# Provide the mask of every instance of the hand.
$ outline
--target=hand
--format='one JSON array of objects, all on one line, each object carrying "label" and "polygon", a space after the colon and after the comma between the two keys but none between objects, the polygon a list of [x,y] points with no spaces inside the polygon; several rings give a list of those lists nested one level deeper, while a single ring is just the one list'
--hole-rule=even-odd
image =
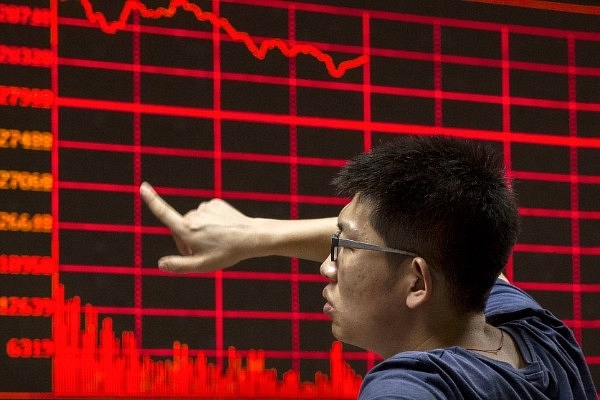
[{"label": "hand", "polygon": [[253,219],[243,214],[223,200],[215,199],[201,203],[198,208],[189,212],[182,216],[157,194],[149,184],[145,182],[140,187],[141,197],[153,214],[170,229],[180,255],[171,255],[163,257],[158,261],[158,267],[163,270],[179,273],[194,272],[207,272],[224,269],[231,266],[244,259],[252,257],[252,225]]}]

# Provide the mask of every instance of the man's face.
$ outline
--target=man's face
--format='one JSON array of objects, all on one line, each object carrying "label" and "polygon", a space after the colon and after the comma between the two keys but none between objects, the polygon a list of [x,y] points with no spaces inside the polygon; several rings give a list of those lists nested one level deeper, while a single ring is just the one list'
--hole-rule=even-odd
[{"label": "man's face", "polygon": [[[402,310],[404,305],[397,287],[399,275],[392,272],[384,252],[339,247],[337,261],[332,261],[328,258],[321,265],[320,273],[331,281],[322,292],[327,302],[322,310],[332,318],[332,332],[336,338],[347,343],[378,352],[390,337],[399,333],[397,327],[402,321]],[[385,245],[383,239],[374,231],[369,222],[369,203],[359,203],[356,195],[353,200],[340,212],[338,220],[340,238],[364,242],[377,245]],[[398,265],[393,268],[402,268]]]}]

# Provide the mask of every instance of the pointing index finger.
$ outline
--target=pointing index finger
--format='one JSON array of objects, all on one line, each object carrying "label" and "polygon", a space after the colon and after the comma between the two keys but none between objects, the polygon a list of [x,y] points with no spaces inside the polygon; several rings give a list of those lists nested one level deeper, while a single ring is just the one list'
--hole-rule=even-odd
[{"label": "pointing index finger", "polygon": [[143,182],[140,187],[140,191],[141,197],[151,211],[159,220],[173,231],[180,231],[184,221],[182,215],[179,213],[157,194],[150,184],[146,182]]}]

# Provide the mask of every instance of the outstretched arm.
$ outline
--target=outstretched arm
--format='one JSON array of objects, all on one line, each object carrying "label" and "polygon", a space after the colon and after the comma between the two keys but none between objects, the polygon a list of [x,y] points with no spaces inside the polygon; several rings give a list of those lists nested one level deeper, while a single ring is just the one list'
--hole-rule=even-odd
[{"label": "outstretched arm", "polygon": [[198,208],[182,215],[174,209],[160,197],[148,183],[143,183],[140,188],[141,197],[155,216],[170,229],[180,254],[162,257],[158,262],[159,269],[180,273],[191,272],[207,272],[223,269],[249,258],[277,255],[317,261],[321,261],[326,258],[329,252],[331,234],[336,231],[336,218],[309,219],[303,220],[280,220],[248,217],[223,200],[215,199],[201,203]]}]

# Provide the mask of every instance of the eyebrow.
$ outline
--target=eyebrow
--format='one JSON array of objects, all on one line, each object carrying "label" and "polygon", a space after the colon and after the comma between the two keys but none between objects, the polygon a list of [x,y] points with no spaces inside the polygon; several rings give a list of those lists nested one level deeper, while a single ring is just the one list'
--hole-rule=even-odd
[{"label": "eyebrow", "polygon": [[351,230],[348,223],[342,221],[338,221],[337,225],[338,231],[338,233],[346,232],[347,234],[349,230],[350,232]]}]

